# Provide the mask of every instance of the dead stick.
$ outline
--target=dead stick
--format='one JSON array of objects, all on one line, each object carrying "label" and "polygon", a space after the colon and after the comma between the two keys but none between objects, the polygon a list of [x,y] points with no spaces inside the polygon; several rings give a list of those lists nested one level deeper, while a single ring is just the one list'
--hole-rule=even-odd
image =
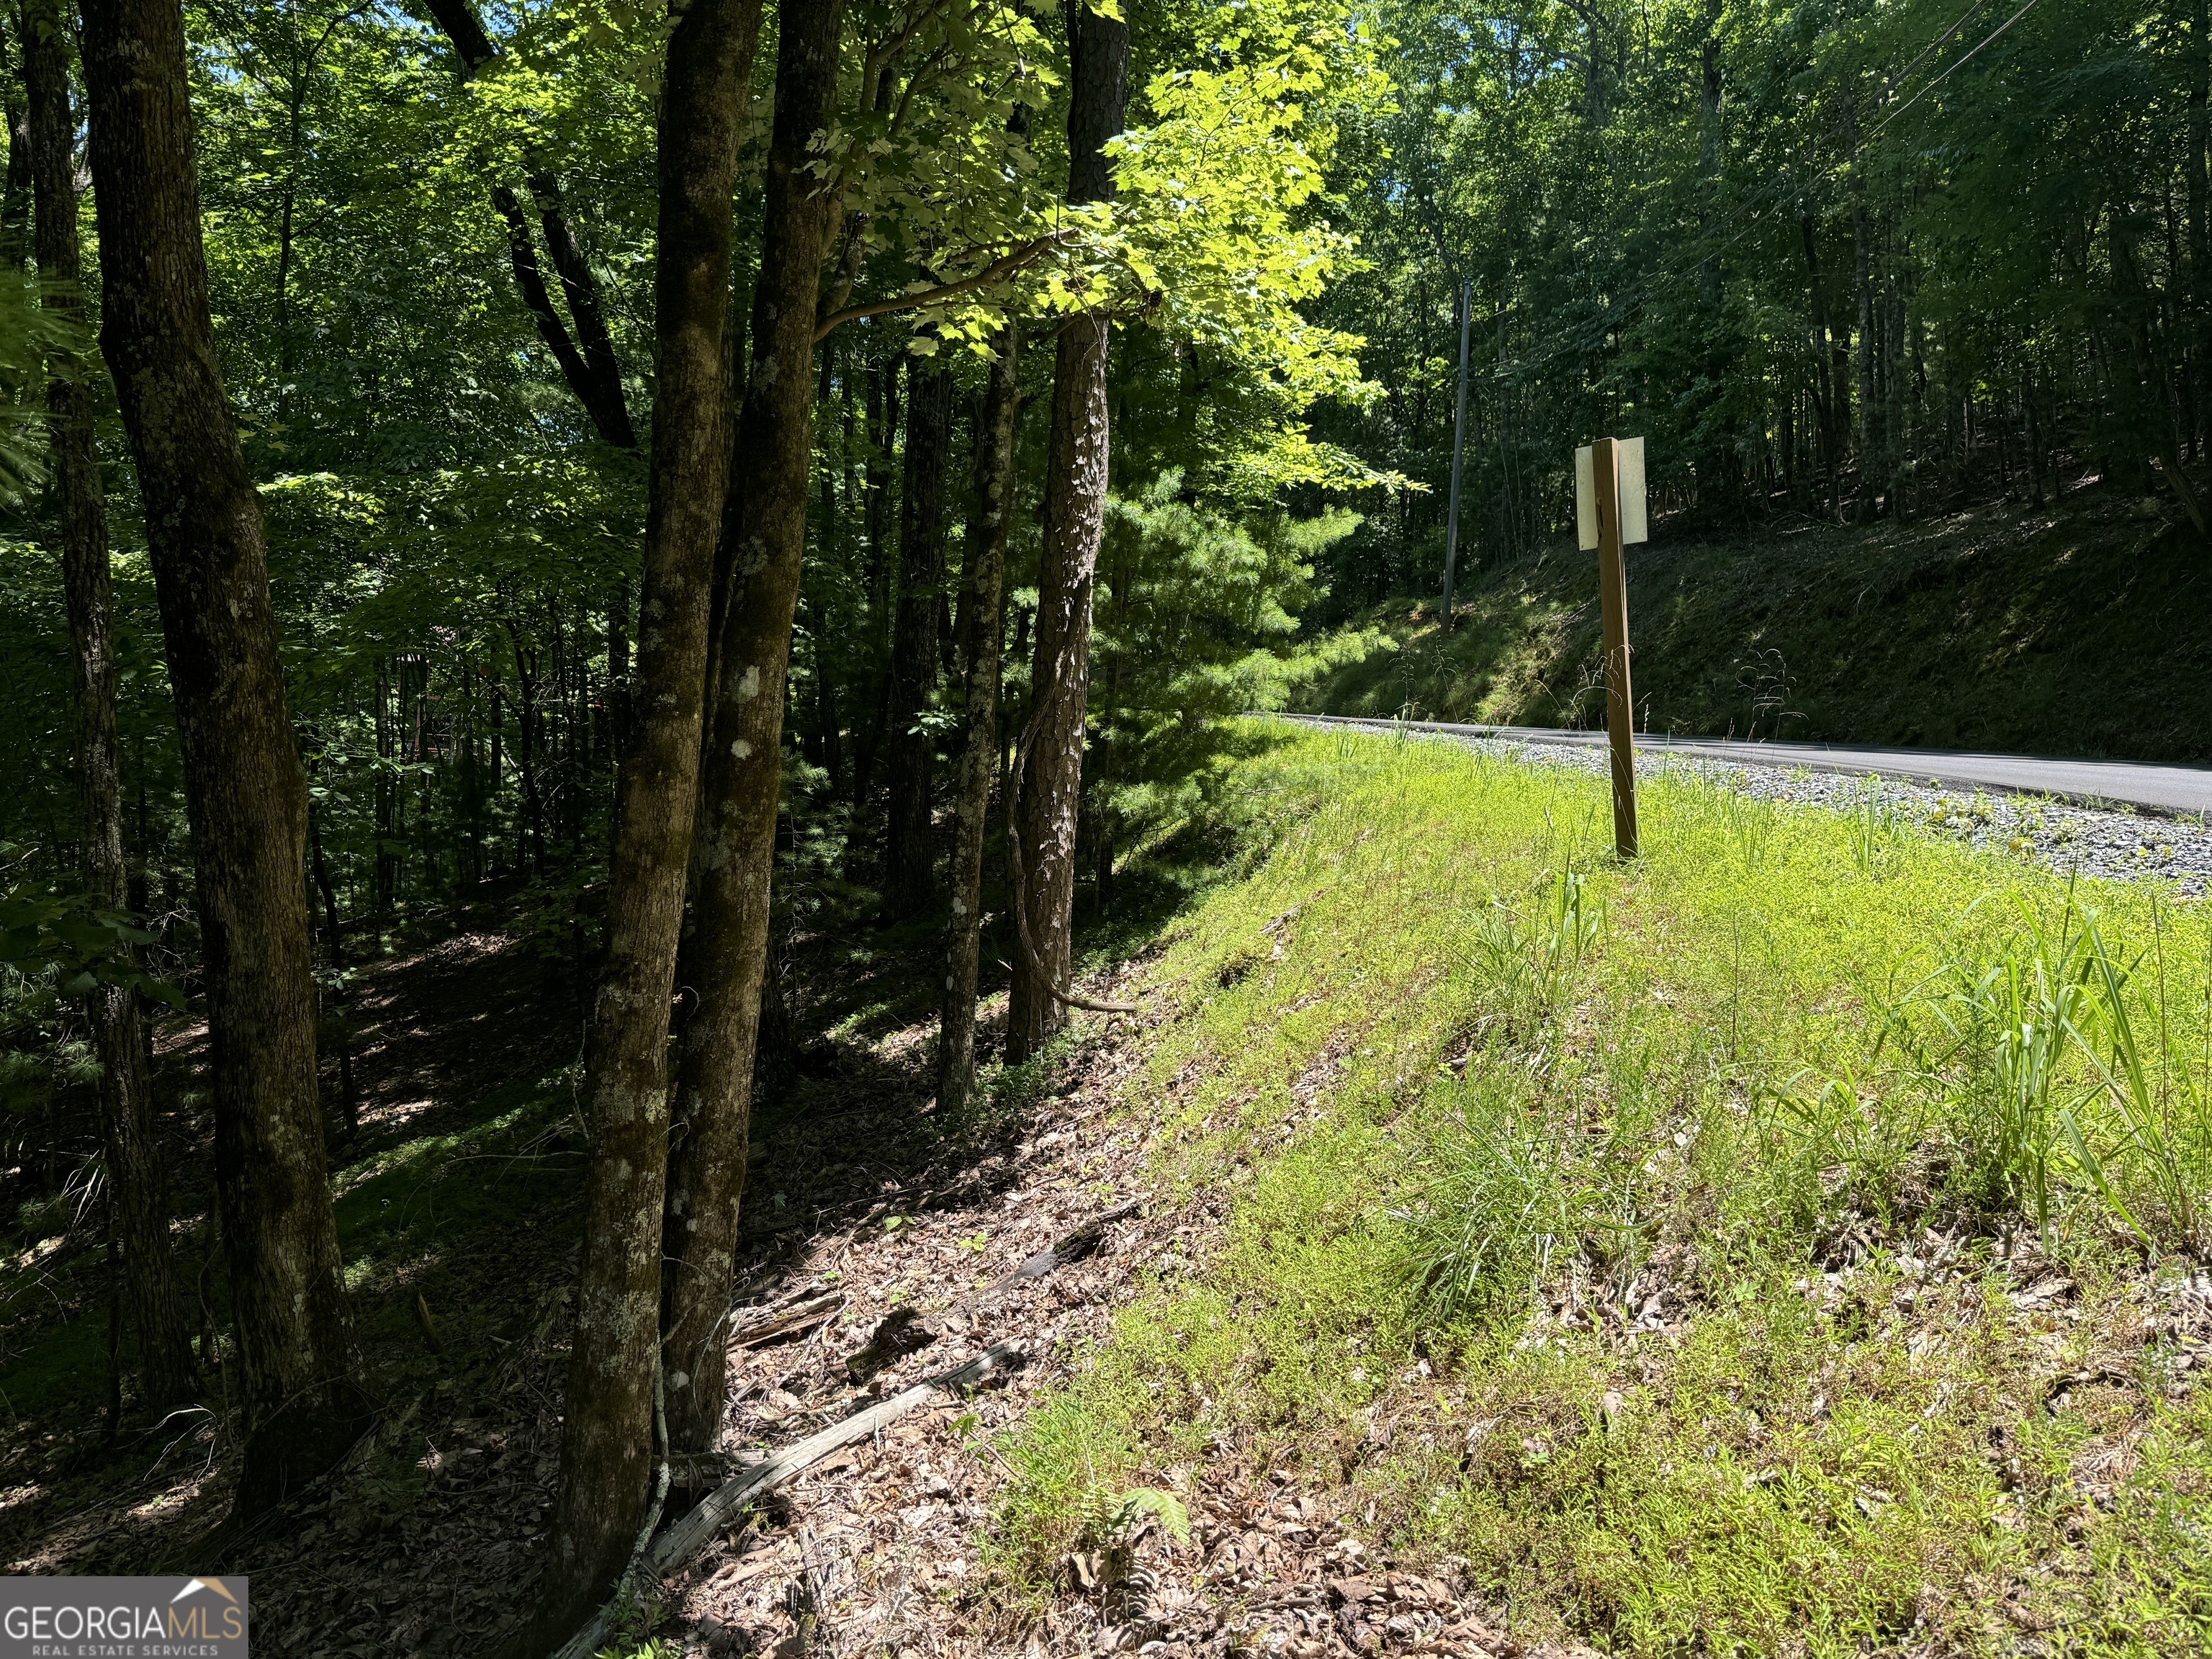
[{"label": "dead stick", "polygon": [[748,1346],[814,1326],[835,1316],[844,1306],[844,1298],[841,1293],[831,1292],[814,1299],[789,1305],[734,1328],[728,1340],[731,1346]]},{"label": "dead stick", "polygon": [[628,1574],[616,1595],[557,1653],[555,1659],[590,1659],[605,1642],[625,1589],[635,1594],[643,1577],[663,1576],[692,1559],[720,1528],[750,1504],[838,1449],[872,1435],[879,1429],[927,1403],[934,1390],[976,1385],[1000,1370],[1018,1364],[1024,1356],[1018,1346],[999,1343],[957,1369],[926,1380],[738,1473],[667,1529],[650,1551],[643,1570]]}]

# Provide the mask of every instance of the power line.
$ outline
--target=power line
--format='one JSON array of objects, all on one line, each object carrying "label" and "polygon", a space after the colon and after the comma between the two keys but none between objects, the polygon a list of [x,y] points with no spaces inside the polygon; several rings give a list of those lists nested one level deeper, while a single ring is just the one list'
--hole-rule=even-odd
[{"label": "power line", "polygon": [[1940,85],[1953,73],[2008,29],[2033,6],[2035,0],[2027,0],[2021,9],[1968,52],[1954,62],[1907,102],[1892,112],[1869,137],[1877,137],[1888,125],[1916,105],[1923,97]]},{"label": "power line", "polygon": [[1923,63],[1955,35],[1963,26],[1981,10],[1986,0],[1975,0],[1970,9],[1925,48],[1910,64],[1893,76],[1882,90],[1886,98]]},{"label": "power line", "polygon": [[[1838,161],[1802,180],[1782,179],[1757,206],[1750,221],[1723,243],[1644,277],[1637,286],[1641,292],[1684,272],[1693,265],[1720,256],[1761,225],[1773,210],[1819,180],[1850,165],[1850,157]],[[2016,12],[1887,117],[1867,137],[1870,141],[2023,17],[2037,1],[2027,0]],[[1885,86],[1885,94],[1897,87],[1981,10],[1984,0],[1978,0]],[[1805,140],[1788,159],[1794,161],[1820,141],[1818,136]],[[1608,310],[1618,316],[1623,301],[1617,300]]]}]

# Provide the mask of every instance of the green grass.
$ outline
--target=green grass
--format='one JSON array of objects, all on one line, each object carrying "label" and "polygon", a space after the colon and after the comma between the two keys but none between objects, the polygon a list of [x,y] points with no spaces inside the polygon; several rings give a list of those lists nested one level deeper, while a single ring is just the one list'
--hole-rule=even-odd
[{"label": "green grass", "polygon": [[[1638,726],[1651,731],[2204,762],[2212,757],[2212,664],[2192,595],[2204,557],[2203,544],[2100,487],[2039,514],[2001,504],[1913,522],[1856,529],[1790,519],[1729,540],[1662,538],[1630,553],[1628,577]],[[1532,560],[1474,573],[1462,585],[1452,635],[1437,628],[1436,595],[1383,605],[1358,620],[1387,631],[1401,648],[1369,656],[1322,681],[1304,705],[1325,713],[1545,726],[1597,726],[1603,718],[1594,556],[1559,546]]]},{"label": "green grass", "polygon": [[1086,1367],[1005,1449],[1017,1474],[995,1544],[1009,1576],[1034,1581],[1124,1492],[1176,1483],[1224,1450],[1330,1493],[1385,1547],[1462,1559],[1485,1595],[1534,1633],[1568,1631],[1618,1653],[2015,1652],[2024,1631],[2061,1628],[2076,1653],[2195,1653],[2212,1637],[2212,1403],[2162,1323],[2201,1238],[2211,921],[2150,889],[2067,882],[1893,822],[1753,802],[1686,778],[1653,779],[1643,795],[1645,857],[1616,865],[1601,781],[1427,742],[1288,732],[1239,779],[1249,807],[1273,819],[1273,855],[1171,931],[1153,992],[1176,1004],[1131,1104],[1157,1115],[1162,1195],[1230,1194],[1218,1245],[1188,1271],[1159,1271]]}]

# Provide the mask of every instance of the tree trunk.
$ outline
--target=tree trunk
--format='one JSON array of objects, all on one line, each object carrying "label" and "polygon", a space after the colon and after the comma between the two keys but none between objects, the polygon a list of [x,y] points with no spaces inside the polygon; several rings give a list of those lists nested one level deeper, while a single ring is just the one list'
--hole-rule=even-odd
[{"label": "tree trunk", "polygon": [[737,447],[751,465],[732,493],[721,556],[732,564],[702,798],[695,920],[699,1006],[683,1030],[678,1098],[684,1123],[672,1151],[664,1252],[668,1264],[662,1311],[670,1444],[678,1454],[713,1450],[725,1401],[726,1354],[720,1323],[727,1310],[748,1142],[752,1074],[770,916],[770,884],[781,774],[781,737],[790,641],[805,526],[814,403],[811,363],[821,272],[842,214],[836,198],[821,191],[809,170],[809,143],[834,117],[843,13],[842,0],[788,0],[781,15],[775,123],[768,160],[760,261],[750,334],[752,355]]},{"label": "tree trunk", "polygon": [[308,820],[311,874],[325,908],[326,957],[332,981],[330,1000],[332,1008],[331,1022],[338,1046],[341,1110],[349,1136],[357,1134],[361,1127],[359,1100],[350,1049],[350,990],[344,985],[345,962],[338,906],[319,834],[319,814],[311,801]]},{"label": "tree trunk", "polygon": [[656,275],[657,383],[636,673],[640,692],[631,749],[620,765],[607,911],[607,946],[588,1039],[584,1112],[592,1139],[584,1249],[564,1405],[560,1483],[536,1634],[557,1641],[604,1596],[626,1565],[646,1504],[653,1457],[662,1271],[660,1241],[669,1132],[666,1036],[698,781],[710,596],[731,453],[725,422],[724,380],[734,186],[759,19],[759,0],[696,0],[680,15],[668,44],[659,133],[659,254]]},{"label": "tree trunk", "polygon": [[304,848],[307,790],[287,708],[260,507],[217,368],[200,230],[181,10],[175,0],[88,0],[82,18],[103,289],[102,342],[136,459],[179,727],[204,952],[215,1105],[215,1177],[233,1292],[246,1433],[236,1508],[241,1516],[259,1514],[333,1466],[368,1424],[325,1170],[318,1097]]},{"label": "tree trunk", "polygon": [[582,356],[588,389],[576,388],[602,439],[618,448],[635,449],[637,441],[628,412],[620,368],[604,316],[595,278],[562,202],[558,185],[550,173],[533,171],[528,182],[539,210],[541,229],[559,279]]},{"label": "tree trunk", "polygon": [[[129,908],[117,719],[118,678],[106,521],[94,433],[94,410],[80,364],[70,362],[48,383],[53,471],[60,511],[65,598],[77,671],[77,757],[83,819],[82,879],[95,903],[117,911]],[[161,1407],[191,1399],[197,1381],[169,1232],[165,1177],[155,1123],[139,997],[130,989],[101,986],[89,997],[88,1020],[100,1069],[98,1090],[111,1189],[111,1253],[119,1258],[123,1291],[138,1336],[144,1403]],[[23,76],[28,104],[36,246],[43,306],[74,322],[82,315],[81,270],[68,82],[67,22],[56,0],[32,0],[24,13]]]},{"label": "tree trunk", "polygon": [[892,454],[901,416],[900,372],[902,356],[895,356],[870,374],[866,407],[868,455],[865,471],[863,521],[866,543],[867,620],[864,653],[866,720],[859,731],[854,779],[854,805],[865,811],[885,732],[892,580],[889,527],[892,498]]},{"label": "tree trunk", "polygon": [[544,804],[538,774],[538,738],[541,726],[538,706],[537,652],[533,647],[526,650],[511,616],[506,623],[518,676],[517,720],[517,757],[520,787],[526,807],[526,842],[532,874],[543,877],[545,834]]},{"label": "tree trunk", "polygon": [[927,910],[933,898],[934,878],[931,828],[933,738],[917,726],[937,683],[939,608],[944,574],[945,477],[951,437],[952,380],[948,368],[933,362],[911,372],[900,538],[901,585],[892,648],[891,689],[886,737],[890,754],[884,907],[886,916],[899,920]]},{"label": "tree trunk", "polygon": [[[1015,827],[1024,879],[1012,901],[1023,909],[1030,948],[1017,951],[1008,1016],[1007,1059],[1017,1064],[1036,1054],[1065,1020],[1053,987],[1066,986],[1070,971],[1076,816],[1080,787],[1093,585],[1107,490],[1109,442],[1105,368],[1110,324],[1087,313],[1066,320],[1057,339],[1036,646],[1025,766],[1018,759],[1012,781],[1020,807]],[[1122,129],[1129,40],[1127,24],[1079,3],[1070,12],[1073,83],[1068,119],[1071,204],[1108,199],[1113,191],[1103,144]]]},{"label": "tree trunk", "polygon": [[1875,388],[1875,304],[1871,276],[1871,234],[1864,198],[1863,161],[1855,147],[1850,179],[1853,199],[1854,258],[1857,305],[1856,386],[1859,422],[1858,440],[1857,497],[1854,515],[1862,522],[1870,521],[1876,515],[1875,493],[1881,477],[1880,405]]},{"label": "tree trunk", "polygon": [[373,826],[375,842],[372,888],[372,908],[380,922],[389,915],[397,893],[398,865],[396,853],[398,826],[397,743],[392,714],[392,694],[387,659],[380,656],[376,660],[373,689],[374,702],[373,726],[378,764],[374,776]]},{"label": "tree trunk", "polygon": [[2208,7],[2205,0],[2194,0],[2191,5],[2185,147],[2184,162],[2188,200],[2191,271],[2198,306],[2212,301],[2212,224],[2208,224],[2208,211],[2212,211],[2212,178],[2208,178],[2208,135],[2212,135],[2212,112],[2208,112],[2208,82],[2212,81],[2212,44],[2208,43]]},{"label": "tree trunk", "polygon": [[1019,327],[1010,323],[998,337],[976,441],[975,514],[965,546],[960,626],[965,672],[964,742],[955,811],[955,839],[948,870],[951,906],[938,1058],[939,1110],[955,1111],[965,1103],[973,1087],[976,992],[980,948],[981,867],[991,792],[999,758],[998,715],[1004,621],[1004,576],[1012,496]]},{"label": "tree trunk", "polygon": [[[0,188],[0,260],[9,270],[21,270],[27,254],[33,201],[32,141],[27,106],[21,100],[9,99],[3,105],[8,134],[8,156],[4,183]],[[4,36],[0,36],[0,52],[4,52]]]}]

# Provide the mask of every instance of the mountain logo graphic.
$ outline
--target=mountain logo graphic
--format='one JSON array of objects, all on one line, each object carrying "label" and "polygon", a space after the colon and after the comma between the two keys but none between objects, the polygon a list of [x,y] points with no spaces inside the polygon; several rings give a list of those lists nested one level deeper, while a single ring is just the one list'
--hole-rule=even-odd
[{"label": "mountain logo graphic", "polygon": [[238,1605],[236,1598],[224,1585],[220,1579],[205,1579],[192,1577],[188,1580],[184,1586],[170,1601],[170,1605],[175,1605],[200,1590],[210,1590],[234,1606]]}]

